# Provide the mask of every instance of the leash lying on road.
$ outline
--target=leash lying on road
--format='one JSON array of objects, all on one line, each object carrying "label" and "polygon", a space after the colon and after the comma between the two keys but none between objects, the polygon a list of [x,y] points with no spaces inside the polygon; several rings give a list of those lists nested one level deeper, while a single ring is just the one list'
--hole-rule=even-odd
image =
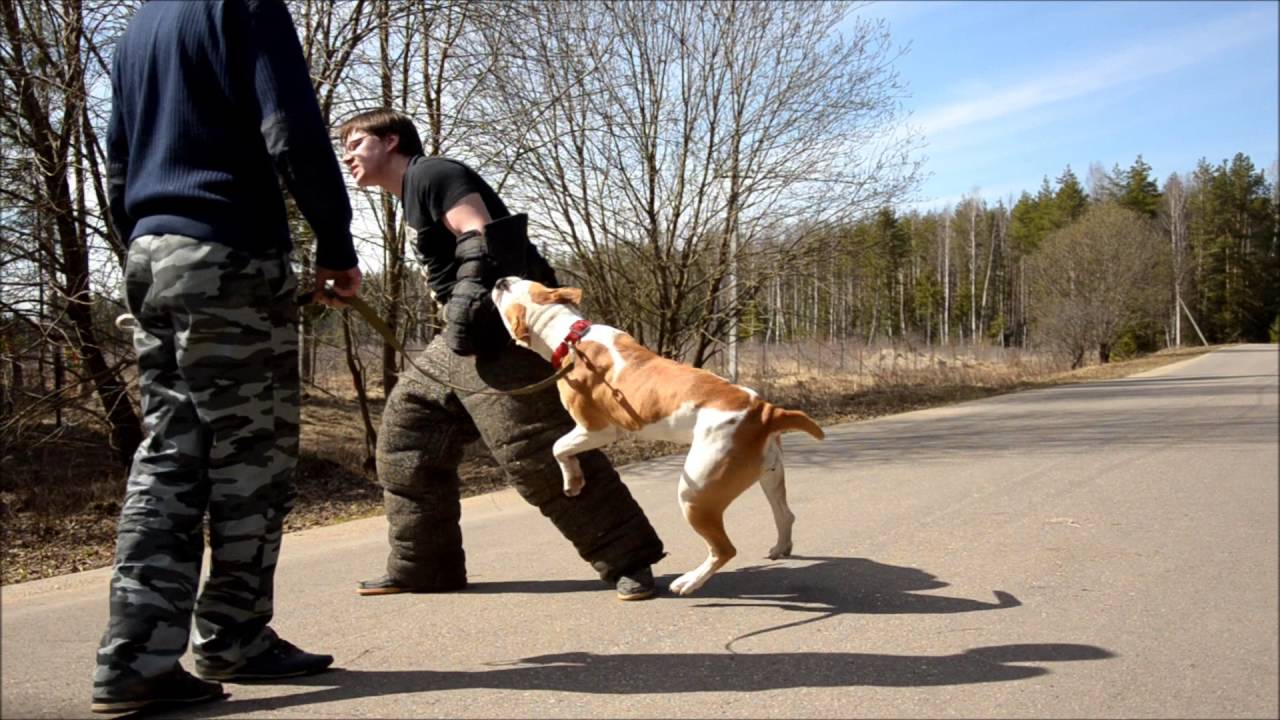
[{"label": "leash lying on road", "polygon": [[[567,373],[572,366],[573,355],[550,377],[533,384],[512,390],[496,390],[489,388],[466,388],[451,383],[428,371],[414,361],[387,325],[360,296],[340,296],[329,290],[325,290],[326,295],[357,311],[372,328],[376,331],[414,368],[428,378],[447,387],[470,394],[521,395],[534,393],[554,384]],[[298,295],[295,302],[300,308],[315,301],[315,294],[323,291],[314,291]]]}]

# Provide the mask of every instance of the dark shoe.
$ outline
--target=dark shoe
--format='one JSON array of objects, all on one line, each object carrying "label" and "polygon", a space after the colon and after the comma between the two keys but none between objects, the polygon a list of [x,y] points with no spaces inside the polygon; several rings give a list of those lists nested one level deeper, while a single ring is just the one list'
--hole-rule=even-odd
[{"label": "dark shoe", "polygon": [[141,680],[121,690],[99,689],[95,687],[90,711],[96,713],[126,713],[162,705],[179,704],[190,705],[226,698],[227,694],[220,683],[200,680],[179,666],[162,675]]},{"label": "dark shoe", "polygon": [[416,585],[410,586],[399,582],[386,575],[376,579],[362,581],[358,582],[357,593],[364,596],[373,595],[384,595],[404,593],[436,593],[449,592],[463,589],[467,587],[465,572],[459,573],[446,573],[442,572],[428,577],[425,585]]},{"label": "dark shoe", "polygon": [[317,674],[329,668],[334,659],[332,655],[315,654],[306,652],[282,639],[278,639],[271,647],[237,667],[224,669],[205,667],[197,660],[196,669],[197,674],[204,679],[236,682],[245,681],[268,680]]},{"label": "dark shoe", "polygon": [[399,584],[388,576],[384,576],[376,579],[361,581],[358,584],[357,593],[360,595],[385,595],[412,592],[412,589]]},{"label": "dark shoe", "polygon": [[655,592],[655,580],[650,566],[644,566],[633,571],[621,575],[616,582],[616,588],[618,599],[625,601],[641,600],[651,597]]}]

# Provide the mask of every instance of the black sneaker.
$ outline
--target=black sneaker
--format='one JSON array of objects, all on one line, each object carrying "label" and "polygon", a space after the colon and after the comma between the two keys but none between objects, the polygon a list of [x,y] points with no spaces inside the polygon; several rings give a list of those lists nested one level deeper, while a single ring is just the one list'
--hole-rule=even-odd
[{"label": "black sneaker", "polygon": [[90,710],[95,713],[125,713],[165,705],[190,705],[222,699],[228,696],[219,682],[207,682],[197,678],[179,666],[162,675],[141,680],[119,690],[95,687]]},{"label": "black sneaker", "polygon": [[655,580],[650,566],[645,566],[621,575],[615,583],[618,599],[625,601],[641,600],[651,597],[655,592]]},{"label": "black sneaker", "polygon": [[207,680],[230,681],[234,682],[278,679],[316,674],[324,671],[330,667],[334,659],[332,655],[307,653],[287,641],[278,638],[270,648],[237,667],[231,668],[210,668],[197,661],[195,670],[199,676]]}]

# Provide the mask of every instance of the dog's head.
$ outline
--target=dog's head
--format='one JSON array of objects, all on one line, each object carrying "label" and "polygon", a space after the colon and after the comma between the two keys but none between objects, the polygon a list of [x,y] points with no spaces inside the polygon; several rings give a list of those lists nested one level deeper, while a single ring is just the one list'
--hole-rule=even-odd
[{"label": "dog's head", "polygon": [[530,327],[538,314],[548,307],[565,304],[580,305],[583,292],[577,288],[549,288],[537,282],[510,276],[498,280],[491,292],[492,299],[499,312],[508,331],[520,346],[530,347]]}]

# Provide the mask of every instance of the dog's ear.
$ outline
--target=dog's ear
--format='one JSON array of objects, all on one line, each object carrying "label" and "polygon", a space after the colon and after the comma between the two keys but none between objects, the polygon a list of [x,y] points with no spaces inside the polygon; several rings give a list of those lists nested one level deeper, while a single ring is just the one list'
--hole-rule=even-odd
[{"label": "dog's ear", "polygon": [[530,338],[530,334],[526,319],[526,306],[519,303],[513,303],[507,309],[504,314],[513,338],[521,342],[528,343]]},{"label": "dog's ear", "polygon": [[556,288],[550,291],[551,301],[555,303],[564,304],[580,305],[583,293],[581,289],[573,287]]},{"label": "dog's ear", "polygon": [[556,304],[566,304],[581,305],[582,289],[569,287],[549,289],[539,284],[534,284],[530,290],[530,298],[539,305]]}]

